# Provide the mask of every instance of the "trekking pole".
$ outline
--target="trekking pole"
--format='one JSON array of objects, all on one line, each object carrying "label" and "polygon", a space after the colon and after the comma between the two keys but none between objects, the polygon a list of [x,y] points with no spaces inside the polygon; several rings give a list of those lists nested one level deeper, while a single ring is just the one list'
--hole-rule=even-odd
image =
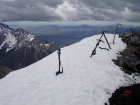
[{"label": "trekking pole", "polygon": [[[58,48],[57,52],[58,54],[59,66],[59,71],[56,72],[56,75],[61,74],[59,73],[63,73],[63,67],[61,65],[60,55],[61,53],[61,49],[60,48],[62,47]],[[62,72],[60,70],[60,66],[62,68]]]},{"label": "trekking pole", "polygon": [[117,32],[118,28],[118,24],[119,25],[123,26],[121,24],[117,23],[115,32],[113,40],[111,44],[115,44],[115,39]]},{"label": "trekking pole", "polygon": [[61,49],[59,47],[57,54],[58,52],[58,56],[59,64],[59,73],[60,71],[60,63],[61,65],[60,61],[61,63],[60,59]]}]

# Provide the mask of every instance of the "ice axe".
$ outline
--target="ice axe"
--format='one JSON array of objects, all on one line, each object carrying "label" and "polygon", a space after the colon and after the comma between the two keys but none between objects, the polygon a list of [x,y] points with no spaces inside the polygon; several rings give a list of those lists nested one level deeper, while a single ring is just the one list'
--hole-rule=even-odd
[{"label": "ice axe", "polygon": [[[105,42],[101,40],[101,39],[103,35],[105,39],[110,49],[111,49],[111,48],[106,37],[104,33],[106,32],[110,32],[108,31],[102,31],[102,35],[101,35],[100,39],[96,40],[98,41],[93,51],[92,52],[90,57],[93,57],[91,56],[96,54],[96,49],[98,45],[99,47],[99,43],[102,42],[104,43]],[[109,51],[109,49],[105,48],[98,47],[101,49],[105,49]]]},{"label": "ice axe", "polygon": [[130,28],[131,31],[133,35],[139,34],[138,33],[134,31]]},{"label": "ice axe", "polygon": [[90,56],[91,58],[93,54],[94,56],[96,53],[96,49],[98,45],[99,47],[99,43],[102,42],[104,43],[105,42],[100,39],[97,39],[98,42],[97,43],[93,51],[92,52],[91,56]]},{"label": "ice axe", "polygon": [[117,33],[118,27],[119,25],[123,26],[121,24],[117,23],[115,32],[113,40],[111,44],[115,44],[115,38]]},{"label": "ice axe", "polygon": [[105,32],[110,32],[108,31],[102,31],[102,35],[101,38],[103,35],[105,39],[110,49],[111,49],[111,48],[107,39],[105,35]]}]

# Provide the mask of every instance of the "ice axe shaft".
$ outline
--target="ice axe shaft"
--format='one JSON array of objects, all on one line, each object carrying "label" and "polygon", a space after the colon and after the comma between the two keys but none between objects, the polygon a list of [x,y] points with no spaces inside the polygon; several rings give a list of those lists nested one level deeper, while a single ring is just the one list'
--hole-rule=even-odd
[{"label": "ice axe shaft", "polygon": [[131,28],[129,29],[133,32],[131,33],[135,33]]},{"label": "ice axe shaft", "polygon": [[119,25],[123,26],[121,24],[117,23],[115,32],[113,40],[111,44],[115,44],[115,39],[117,32],[118,28],[118,24]]},{"label": "ice axe shaft", "polygon": [[107,39],[105,35],[104,36],[106,41],[110,49],[111,49],[111,48]]},{"label": "ice axe shaft", "polygon": [[139,34],[138,33],[134,31],[130,28],[130,30],[131,30],[133,35]]},{"label": "ice axe shaft", "polygon": [[102,31],[102,36],[104,36],[107,43],[110,49],[111,49],[111,48],[107,39],[104,33],[105,32],[110,32],[108,31]]},{"label": "ice axe shaft", "polygon": [[102,36],[101,36],[96,45],[93,51],[92,52],[90,57],[93,57],[91,56],[96,54],[96,49],[98,45],[99,47],[99,43],[102,42],[104,43],[101,39]]}]

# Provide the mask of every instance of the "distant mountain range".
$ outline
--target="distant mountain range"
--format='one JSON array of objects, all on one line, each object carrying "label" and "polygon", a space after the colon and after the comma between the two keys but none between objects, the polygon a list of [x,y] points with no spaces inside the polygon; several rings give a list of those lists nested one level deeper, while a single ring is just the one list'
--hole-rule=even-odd
[{"label": "distant mountain range", "polygon": [[0,23],[0,65],[2,65],[8,67],[13,70],[16,70],[27,66],[45,57],[50,54],[56,50],[57,50],[59,45],[54,42],[50,42],[42,40],[38,38],[34,35],[29,33],[21,28],[15,29],[15,30],[11,28],[7,25],[2,23]]},{"label": "distant mountain range", "polygon": [[[86,24],[82,25],[76,26],[67,26],[51,25],[34,26],[23,27],[23,29],[27,30],[29,32],[34,34],[40,38],[46,40],[50,41],[54,41],[61,45],[66,46],[70,45],[79,41],[86,37],[89,37],[97,34],[101,34],[101,32],[107,30],[105,31],[109,31],[108,33],[114,34],[116,27],[115,23],[114,25],[106,25],[98,26],[99,25],[94,26],[84,25]],[[130,28],[134,29],[135,30],[139,30],[140,28],[140,27],[128,26],[126,26],[122,25],[124,26],[119,26],[118,31],[117,33],[120,34],[124,32],[131,32]],[[12,26],[15,27],[17,26]]]}]

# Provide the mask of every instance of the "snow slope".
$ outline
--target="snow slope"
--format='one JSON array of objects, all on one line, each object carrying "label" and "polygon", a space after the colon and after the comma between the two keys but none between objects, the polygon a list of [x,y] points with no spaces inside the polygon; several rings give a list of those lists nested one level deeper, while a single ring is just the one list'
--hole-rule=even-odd
[{"label": "snow slope", "polygon": [[[116,43],[115,45],[111,45],[112,49],[110,51],[104,50],[97,48],[96,56],[90,57],[92,51],[97,43],[96,39],[99,39],[100,35],[95,35],[95,36],[87,38],[77,43],[67,47],[61,49],[61,62],[64,69],[64,73],[57,76],[55,76],[56,71],[58,71],[58,58],[57,51],[47,57],[27,67],[17,71],[12,72],[0,81],[0,105],[104,105],[105,102],[108,103],[108,99],[114,91],[117,88],[135,83],[140,81],[140,76],[135,76],[133,79],[133,75],[128,75],[122,72],[119,67],[114,64],[111,60],[117,57],[116,53],[123,50],[127,46],[117,37],[115,41]],[[112,40],[114,35],[108,34],[107,37],[110,43]],[[100,46],[108,48],[107,44],[100,43]]]}]

